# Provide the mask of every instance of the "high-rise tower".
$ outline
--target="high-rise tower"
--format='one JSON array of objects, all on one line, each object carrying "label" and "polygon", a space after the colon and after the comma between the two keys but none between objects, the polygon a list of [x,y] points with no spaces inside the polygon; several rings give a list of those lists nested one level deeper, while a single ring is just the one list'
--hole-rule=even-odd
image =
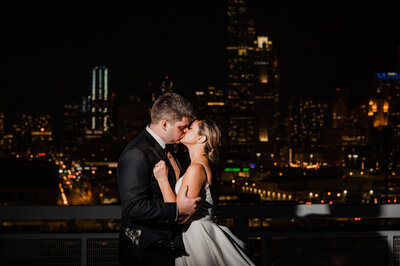
[{"label": "high-rise tower", "polygon": [[92,70],[92,84],[91,93],[83,102],[83,110],[86,114],[86,135],[90,135],[94,136],[99,135],[110,132],[113,126],[112,119],[112,108],[113,94],[110,94],[109,85],[109,73],[108,69],[104,66],[95,66]]},{"label": "high-rise tower", "polygon": [[383,138],[386,146],[387,152],[386,156],[388,157],[388,167],[389,171],[398,172],[400,168],[400,93],[400,73],[398,72],[377,73],[377,80],[378,86],[376,94],[381,96],[380,98],[372,99],[370,100],[369,105],[370,109],[368,115],[373,118],[373,126],[378,128],[381,127],[386,127],[386,134]]},{"label": "high-rise tower", "polygon": [[251,152],[256,140],[254,109],[254,93],[253,89],[254,83],[254,64],[253,64],[255,32],[253,20],[247,18],[246,11],[246,0],[228,0],[227,13],[227,50],[228,64],[227,95],[226,108],[229,114],[226,127],[228,136],[228,144],[232,152],[239,151],[242,153],[246,151]]},{"label": "high-rise tower", "polygon": [[259,142],[268,142],[275,141],[278,135],[278,124],[280,115],[279,108],[280,92],[279,94],[280,78],[278,67],[278,63],[272,41],[270,40],[268,36],[258,36],[255,42],[256,46],[254,54],[254,71],[255,75],[254,86],[254,92],[256,120],[256,133]]}]

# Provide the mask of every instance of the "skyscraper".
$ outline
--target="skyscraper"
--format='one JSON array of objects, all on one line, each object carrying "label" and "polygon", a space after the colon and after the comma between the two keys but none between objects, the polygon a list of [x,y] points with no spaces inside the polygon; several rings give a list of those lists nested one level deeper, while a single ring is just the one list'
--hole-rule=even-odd
[{"label": "skyscraper", "polygon": [[384,141],[389,162],[388,163],[388,170],[395,174],[399,172],[400,168],[400,94],[400,73],[396,72],[388,72],[384,73],[377,73],[377,92],[381,95],[381,99],[370,99],[371,111],[369,115],[373,117],[374,126],[378,126],[387,127],[386,132],[387,136],[384,136]]},{"label": "skyscraper", "polygon": [[255,75],[254,88],[254,93],[256,117],[256,132],[259,142],[265,142],[274,141],[278,136],[278,124],[280,115],[279,108],[279,102],[280,96],[279,92],[280,78],[276,56],[272,43],[268,36],[257,36],[256,46],[254,54],[254,71]]},{"label": "skyscraper", "polygon": [[325,148],[324,138],[328,129],[330,128],[330,114],[328,105],[324,100],[306,99],[293,99],[289,106],[289,112],[288,123],[289,133],[288,140],[293,152],[293,156],[292,157],[293,161],[307,162],[314,161],[321,162],[324,160]]},{"label": "skyscraper", "polygon": [[227,91],[227,110],[229,113],[229,119],[226,126],[228,137],[228,144],[232,152],[251,152],[254,146],[256,139],[254,110],[254,66],[253,62],[254,58],[254,44],[255,36],[254,21],[248,18],[246,14],[246,0],[228,0],[227,13],[227,46],[228,68]]},{"label": "skyscraper", "polygon": [[[350,98],[349,91],[344,91],[337,87],[335,96],[332,100],[332,126],[325,137],[329,152],[327,152],[325,158],[329,164],[350,168],[364,167],[362,161],[367,158],[368,122],[367,115],[365,111],[367,104],[355,105],[349,105]],[[355,164],[356,161],[359,165]]]},{"label": "skyscraper", "polygon": [[[75,142],[78,138],[82,138],[84,136],[85,124],[85,113],[82,112],[82,101],[81,99],[75,100],[70,103],[64,104],[64,140],[69,141]],[[86,103],[86,98],[85,101]]]},{"label": "skyscraper", "polygon": [[109,73],[108,69],[104,66],[95,66],[92,70],[92,81],[91,94],[85,98],[82,105],[83,111],[86,115],[86,128],[85,132],[87,136],[99,136],[106,133],[110,133],[113,126],[112,115],[113,104],[113,100],[114,94],[111,94],[109,88]]},{"label": "skyscraper", "polygon": [[202,90],[196,90],[196,96],[195,107],[199,115],[202,116],[209,117],[216,121],[222,128],[226,123],[226,112],[225,95],[223,90],[214,86],[210,86],[206,89]]}]

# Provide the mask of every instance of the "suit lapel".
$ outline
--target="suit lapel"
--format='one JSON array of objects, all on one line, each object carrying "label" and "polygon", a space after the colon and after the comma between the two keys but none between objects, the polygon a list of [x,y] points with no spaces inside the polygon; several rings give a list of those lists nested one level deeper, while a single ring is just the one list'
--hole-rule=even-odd
[{"label": "suit lapel", "polygon": [[[174,188],[176,181],[175,172],[169,160],[165,154],[163,149],[162,148],[158,143],[146,130],[146,133],[148,137],[153,141],[151,143],[152,145],[148,147],[159,160],[164,160],[169,169],[168,174],[168,179],[172,189],[174,189]],[[178,166],[180,167],[179,163]]]}]

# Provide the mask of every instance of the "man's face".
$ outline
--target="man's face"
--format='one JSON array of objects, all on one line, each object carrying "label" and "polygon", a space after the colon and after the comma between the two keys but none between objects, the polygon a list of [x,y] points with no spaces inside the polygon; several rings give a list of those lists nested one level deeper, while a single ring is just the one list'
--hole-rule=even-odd
[{"label": "man's face", "polygon": [[173,123],[168,122],[167,130],[166,135],[166,139],[167,139],[166,143],[169,144],[179,143],[185,134],[185,131],[190,123],[190,119],[186,117],[183,117],[181,121],[176,121]]}]

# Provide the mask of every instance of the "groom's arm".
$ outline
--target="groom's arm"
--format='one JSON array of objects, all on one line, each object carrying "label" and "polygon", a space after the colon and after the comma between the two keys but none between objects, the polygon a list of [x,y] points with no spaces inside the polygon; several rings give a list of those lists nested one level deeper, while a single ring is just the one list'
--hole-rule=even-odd
[{"label": "groom's arm", "polygon": [[142,150],[132,149],[124,153],[119,160],[117,174],[118,187],[120,194],[122,207],[125,213],[129,218],[140,221],[155,221],[158,223],[164,223],[171,224],[175,223],[177,208],[176,203],[170,203],[156,202],[149,199],[148,195],[151,194],[151,178],[152,170],[147,157]]}]

